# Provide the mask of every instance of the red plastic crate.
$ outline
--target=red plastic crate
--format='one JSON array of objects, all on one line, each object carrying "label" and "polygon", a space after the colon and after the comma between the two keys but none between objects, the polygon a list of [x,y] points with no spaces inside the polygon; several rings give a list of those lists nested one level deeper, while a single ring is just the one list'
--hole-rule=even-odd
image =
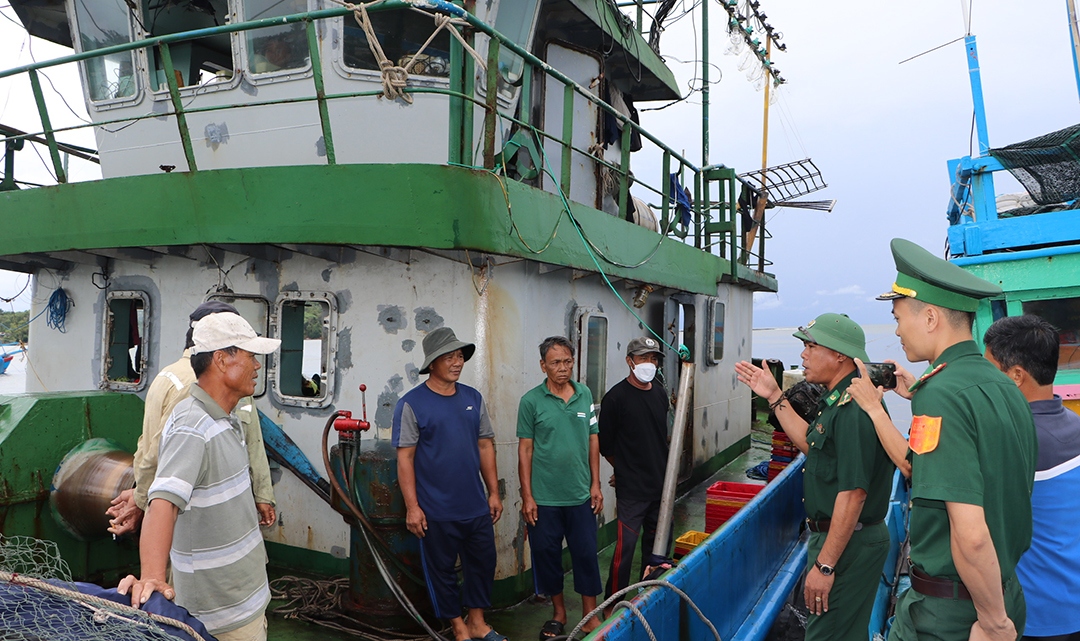
[{"label": "red plastic crate", "polygon": [[707,533],[711,533],[728,520],[766,486],[761,484],[720,481],[708,488],[706,500],[706,522],[705,529]]}]

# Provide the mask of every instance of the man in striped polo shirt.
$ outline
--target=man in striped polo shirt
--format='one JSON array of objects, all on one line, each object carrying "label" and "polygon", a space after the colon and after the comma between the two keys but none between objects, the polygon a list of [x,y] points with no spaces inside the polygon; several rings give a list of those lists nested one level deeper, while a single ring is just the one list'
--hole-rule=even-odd
[{"label": "man in striped polo shirt", "polygon": [[[241,423],[233,411],[241,398],[253,394],[259,364],[254,355],[272,353],[280,344],[279,340],[259,337],[241,316],[227,312],[208,315],[194,325],[191,364],[198,380],[191,386],[191,396],[178,403],[162,431],[157,475],[149,490],[149,502],[140,540],[141,579],[128,575],[117,588],[124,595],[130,589],[133,606],[144,604],[152,592],[159,591],[195,615],[219,641],[258,641],[267,638],[264,611],[270,596],[265,566],[266,555],[252,492],[247,452]],[[174,589],[166,582],[166,566],[171,560]]]}]

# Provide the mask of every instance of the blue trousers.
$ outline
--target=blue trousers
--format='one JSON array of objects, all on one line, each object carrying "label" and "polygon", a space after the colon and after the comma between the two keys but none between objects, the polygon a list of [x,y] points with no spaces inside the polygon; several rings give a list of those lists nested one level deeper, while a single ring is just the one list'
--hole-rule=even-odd
[{"label": "blue trousers", "polygon": [[595,596],[601,594],[602,588],[597,556],[597,526],[590,499],[576,506],[538,506],[538,518],[535,526],[528,526],[535,590],[537,594],[549,596],[563,593],[562,545],[564,538],[572,560],[575,592],[585,596]]},{"label": "blue trousers", "polygon": [[[462,616],[462,608],[488,608],[491,604],[491,596],[496,566],[496,552],[493,526],[490,515],[485,514],[474,519],[463,521],[427,521],[428,529],[425,536],[420,539],[421,559],[430,598],[438,618],[450,619]],[[456,568],[458,558],[460,558],[463,578],[463,586],[459,586]]]}]

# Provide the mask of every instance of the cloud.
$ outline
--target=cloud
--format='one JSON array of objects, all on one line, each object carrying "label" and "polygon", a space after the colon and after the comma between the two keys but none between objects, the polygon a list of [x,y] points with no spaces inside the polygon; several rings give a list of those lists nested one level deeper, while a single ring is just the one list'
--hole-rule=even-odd
[{"label": "cloud", "polygon": [[852,295],[861,296],[866,294],[865,290],[860,285],[854,284],[831,291],[825,290],[819,290],[814,293],[820,296],[845,296]]},{"label": "cloud", "polygon": [[783,303],[779,295],[771,293],[755,293],[753,297],[753,304],[755,311],[760,311],[779,308],[783,305]]}]

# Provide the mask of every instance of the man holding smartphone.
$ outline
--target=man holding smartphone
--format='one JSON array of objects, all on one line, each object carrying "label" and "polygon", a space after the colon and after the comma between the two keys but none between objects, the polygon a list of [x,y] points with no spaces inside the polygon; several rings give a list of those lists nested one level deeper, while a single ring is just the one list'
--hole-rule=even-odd
[{"label": "man holding smartphone", "polygon": [[809,424],[795,412],[771,374],[744,360],[734,365],[739,379],[760,396],[768,400],[785,432],[806,457],[804,481],[805,506],[810,537],[804,596],[810,615],[806,628],[806,640],[866,640],[875,591],[888,552],[889,532],[884,523],[894,468],[876,436],[872,421],[846,391],[858,374],[854,359],[867,360],[863,328],[845,315],[828,313],[821,315],[793,334],[804,343],[802,362],[806,381],[824,385],[828,390],[817,406],[817,414]]},{"label": "man holding smartphone", "polygon": [[898,367],[898,393],[911,399],[912,423],[908,440],[877,409],[883,392],[862,380],[850,387],[851,396],[873,416],[877,433],[890,457],[911,480],[910,540],[911,588],[899,598],[889,640],[904,641],[931,637],[945,641],[982,640],[1015,641],[1025,628],[1026,602],[1015,568],[1032,540],[1032,493],[1037,457],[1036,433],[1029,405],[1015,383],[982,356],[972,334],[974,316],[982,300],[1002,296],[1002,289],[904,239],[894,239],[890,245],[898,274],[891,290],[878,298],[891,301],[901,343],[909,362],[927,361],[931,366],[919,380]]}]

